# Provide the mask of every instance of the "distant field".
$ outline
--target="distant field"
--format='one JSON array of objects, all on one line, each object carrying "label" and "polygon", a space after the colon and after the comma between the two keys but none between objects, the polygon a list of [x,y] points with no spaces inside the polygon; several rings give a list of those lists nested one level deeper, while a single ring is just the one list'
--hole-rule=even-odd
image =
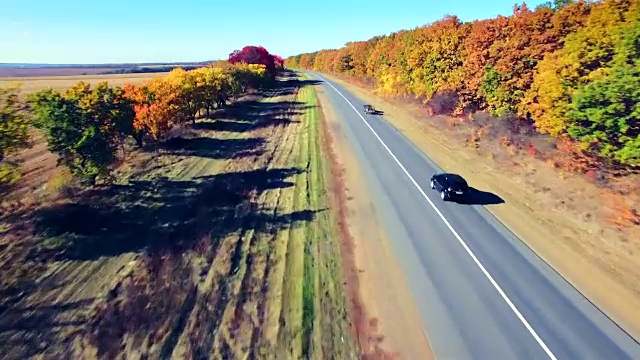
[{"label": "distant field", "polygon": [[5,77],[15,78],[53,76],[72,76],[91,75],[106,74],[114,72],[120,72],[131,73],[135,70],[146,69],[156,69],[166,67],[196,67],[205,65],[205,62],[201,63],[195,63],[139,64],[102,65],[80,66],[39,66],[35,67],[27,66],[3,66],[0,63],[0,78]]},{"label": "distant field", "polygon": [[49,68],[0,68],[0,77],[23,77],[46,76],[62,76],[85,75],[93,75],[114,70],[114,68],[105,67],[85,68],[74,67],[66,68],[59,68],[51,67]]},{"label": "distant field", "polygon": [[[13,82],[17,82],[21,83],[21,88],[23,93],[28,93],[51,87],[56,90],[64,90],[70,87],[80,81],[85,81],[93,85],[103,81],[107,81],[112,85],[121,85],[125,83],[139,83],[155,77],[166,75],[166,73],[145,73],[141,74],[121,74],[97,75],[53,76],[42,76],[17,78],[9,77],[0,77],[0,87],[8,85]],[[31,69],[34,70],[41,70],[39,69]]]}]

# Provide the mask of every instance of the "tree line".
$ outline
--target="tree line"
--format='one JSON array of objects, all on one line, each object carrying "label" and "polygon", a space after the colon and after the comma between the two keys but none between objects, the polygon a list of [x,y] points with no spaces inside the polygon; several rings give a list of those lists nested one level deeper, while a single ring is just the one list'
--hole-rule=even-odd
[{"label": "tree line", "polygon": [[92,86],[82,80],[65,91],[44,89],[20,98],[19,86],[0,88],[0,186],[6,186],[16,182],[19,177],[19,164],[11,159],[18,151],[29,146],[29,137],[32,128],[40,130],[47,142],[49,150],[58,155],[58,161],[87,184],[95,184],[98,177],[107,178],[115,161],[125,153],[121,150],[130,144],[141,147],[149,143],[157,143],[163,140],[172,128],[187,123],[195,123],[198,114],[210,115],[211,110],[223,108],[227,103],[252,89],[259,90],[271,84],[283,63],[275,56],[261,51],[259,47],[260,58],[244,57],[241,61],[236,59],[238,51],[231,54],[229,61],[217,61],[207,66],[187,71],[181,68],[174,69],[165,76],[157,77],[140,84],[126,84],[122,86],[111,86],[105,81]]},{"label": "tree line", "polygon": [[427,103],[446,94],[451,100],[447,111],[453,115],[469,114],[483,109],[496,116],[511,115],[534,125],[538,132],[572,139],[580,144],[582,150],[623,166],[640,166],[640,0],[616,0],[584,1],[554,0],[531,10],[524,4],[514,6],[512,15],[463,23],[455,16],[447,16],[433,23],[411,30],[404,30],[385,36],[378,36],[366,41],[350,42],[340,49],[322,50],[290,57],[285,60],[286,67],[309,69],[352,76],[375,83],[376,92],[384,96],[412,96]]}]

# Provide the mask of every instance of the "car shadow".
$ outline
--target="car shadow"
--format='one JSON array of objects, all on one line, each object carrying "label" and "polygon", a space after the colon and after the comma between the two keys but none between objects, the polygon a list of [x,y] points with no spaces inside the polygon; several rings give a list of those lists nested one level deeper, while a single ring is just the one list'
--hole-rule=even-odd
[{"label": "car shadow", "polygon": [[472,187],[469,187],[468,193],[466,197],[462,199],[456,199],[455,202],[466,205],[494,205],[501,204],[505,203],[504,199],[497,195],[493,193],[479,190]]}]

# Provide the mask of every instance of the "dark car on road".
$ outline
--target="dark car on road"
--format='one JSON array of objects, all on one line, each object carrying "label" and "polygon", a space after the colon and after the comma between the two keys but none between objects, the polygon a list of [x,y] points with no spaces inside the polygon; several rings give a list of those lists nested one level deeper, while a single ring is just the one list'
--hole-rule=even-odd
[{"label": "dark car on road", "polygon": [[375,114],[376,112],[376,111],[372,105],[366,104],[363,107],[365,113],[368,114]]},{"label": "dark car on road", "polygon": [[431,188],[439,192],[442,200],[446,201],[454,199],[460,199],[466,196],[469,191],[469,187],[465,179],[461,175],[450,173],[441,173],[432,175],[431,179]]}]

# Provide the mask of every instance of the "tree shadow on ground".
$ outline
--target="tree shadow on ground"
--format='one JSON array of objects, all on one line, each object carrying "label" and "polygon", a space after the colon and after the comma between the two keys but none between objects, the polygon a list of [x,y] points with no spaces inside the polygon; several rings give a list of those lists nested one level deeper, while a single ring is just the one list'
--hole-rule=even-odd
[{"label": "tree shadow on ground", "polygon": [[87,260],[107,256],[116,256],[123,253],[144,251],[153,252],[162,250],[181,251],[187,249],[204,236],[211,234],[216,237],[222,237],[241,228],[243,219],[237,212],[243,207],[251,207],[250,215],[257,228],[280,228],[294,222],[311,220],[314,212],[299,212],[286,215],[274,215],[272,211],[264,211],[248,201],[247,196],[249,192],[261,192],[271,189],[291,187],[295,184],[285,179],[303,171],[293,168],[226,173],[198,178],[191,181],[173,181],[163,178],[152,181],[135,181],[125,185],[115,185],[105,189],[96,190],[73,203],[60,205],[40,210],[36,215],[36,230],[40,236],[60,239],[60,246],[39,254],[58,258]]},{"label": "tree shadow on ground", "polygon": [[80,300],[61,303],[48,303],[21,307],[16,305],[4,313],[0,319],[0,357],[11,359],[21,359],[44,355],[51,344],[58,341],[58,333],[67,329],[77,328],[86,324],[88,319],[76,316],[78,312],[84,312],[93,304],[94,298]]},{"label": "tree shadow on ground", "polygon": [[173,137],[160,144],[159,148],[175,155],[192,156],[204,157],[218,159],[230,159],[261,155],[263,151],[265,140],[261,138],[223,139],[204,137],[196,137],[192,138],[186,137]]},{"label": "tree shadow on ground", "polygon": [[216,120],[202,120],[193,125],[193,129],[200,130],[222,131],[239,132],[247,132],[266,127],[281,125],[285,125],[299,122],[295,120],[291,120],[292,117],[303,114],[303,111],[311,107],[302,102],[294,101],[262,102],[254,100],[245,100],[231,105],[221,110],[216,116]]},{"label": "tree shadow on ground", "polygon": [[[44,260],[90,260],[119,255],[126,252],[140,252],[165,267],[164,258],[167,253],[175,259],[181,259],[185,250],[197,248],[204,239],[212,244],[241,229],[253,229],[257,232],[273,234],[282,229],[301,226],[306,222],[312,221],[320,210],[310,209],[288,213],[277,212],[272,208],[262,207],[251,200],[264,191],[294,186],[289,177],[305,172],[297,167],[233,172],[201,177],[186,181],[179,181],[161,178],[150,181],[132,181],[127,184],[104,187],[86,191],[64,203],[40,209],[27,217],[34,219],[35,241],[39,243],[30,250],[25,262],[29,264],[44,264]],[[100,324],[92,316],[94,300],[72,301],[68,300],[33,306],[25,306],[35,297],[31,289],[44,287],[42,283],[26,281],[11,288],[2,289],[1,296],[16,298],[15,302],[0,304],[0,358],[30,358],[38,355],[54,358],[69,358],[65,352],[72,348],[76,333],[74,328],[84,328],[79,332],[94,331]],[[177,137],[155,147],[178,154],[216,158],[233,158],[261,153],[265,140],[260,138],[240,139],[211,139],[197,135],[193,137]],[[184,307],[189,309],[194,305],[189,296],[183,301],[179,296],[193,285],[191,267],[185,267],[186,281],[170,288],[170,292],[150,291],[149,301],[133,304],[141,306],[132,310],[148,323],[150,318],[161,323]],[[270,123],[286,122],[288,117],[297,115],[303,105],[294,102],[270,103],[245,102],[229,108],[239,107],[230,121],[249,123],[237,129],[248,131]],[[125,315],[111,313],[109,317],[119,324],[128,324],[129,329],[142,329],[142,338],[150,335],[141,321],[134,321]],[[102,326],[105,342],[119,350],[123,339],[113,335],[113,327]],[[178,307],[165,306],[161,299],[173,297],[181,299]],[[273,90],[274,95],[296,90],[289,83]],[[149,286],[161,288],[166,281],[153,278]],[[63,286],[66,279],[47,278],[47,282]],[[168,269],[169,278],[181,278],[173,268]],[[173,348],[176,343],[166,342],[162,348]],[[148,306],[155,306],[157,311],[149,311]],[[273,112],[272,117],[264,117],[265,113]],[[239,259],[238,254],[232,254],[233,259]],[[57,345],[61,340],[65,346]]]},{"label": "tree shadow on ground", "polygon": [[304,86],[309,85],[317,85],[322,83],[323,81],[312,79],[308,79],[302,80],[297,77],[294,73],[290,72],[284,74],[290,78],[285,79],[281,79],[272,86],[268,88],[263,91],[265,95],[270,96],[282,96],[295,94],[298,89]]},{"label": "tree shadow on ground", "polygon": [[462,199],[455,201],[458,203],[468,205],[494,205],[501,204],[505,203],[504,199],[497,195],[493,193],[479,190],[469,186],[468,194]]},{"label": "tree shadow on ground", "polygon": [[260,101],[260,99],[291,95],[295,94],[301,87],[308,85],[315,85],[322,82],[315,80],[301,80],[297,78],[290,78],[277,80],[273,85],[261,91],[258,96],[248,96],[233,103],[223,108],[215,111],[214,116],[216,120],[204,119],[192,125],[192,129],[201,130],[239,132],[248,132],[257,129],[277,125],[284,125],[298,121],[291,120],[292,117],[303,114],[303,111],[314,107],[299,101]]}]

